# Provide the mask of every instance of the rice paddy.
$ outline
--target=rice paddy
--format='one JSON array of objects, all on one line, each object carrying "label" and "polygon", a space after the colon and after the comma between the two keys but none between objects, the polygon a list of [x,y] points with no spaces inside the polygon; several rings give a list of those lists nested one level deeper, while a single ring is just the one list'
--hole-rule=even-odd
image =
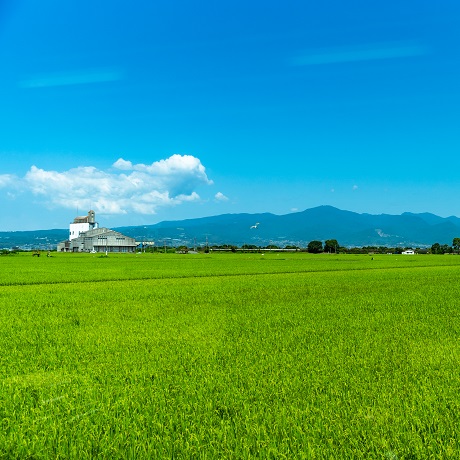
[{"label": "rice paddy", "polygon": [[143,254],[131,255],[55,254],[49,258],[22,254],[0,257],[0,458],[104,458],[244,459],[248,458],[287,459],[436,459],[460,457],[460,256],[333,255],[275,254]]}]

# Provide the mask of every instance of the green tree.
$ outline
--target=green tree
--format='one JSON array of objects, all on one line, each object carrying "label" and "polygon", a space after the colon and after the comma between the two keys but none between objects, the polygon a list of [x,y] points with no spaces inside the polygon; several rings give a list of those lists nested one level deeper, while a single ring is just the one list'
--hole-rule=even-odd
[{"label": "green tree", "polygon": [[453,241],[452,246],[454,250],[458,253],[460,253],[460,238],[457,237],[453,239]]},{"label": "green tree", "polygon": [[323,248],[322,242],[320,241],[314,240],[310,242],[309,242],[307,247],[307,251],[310,253],[318,253],[322,252]]},{"label": "green tree", "polygon": [[441,246],[442,250],[443,255],[444,254],[448,253],[452,253],[452,247],[447,244],[445,244]]},{"label": "green tree", "polygon": [[339,248],[339,244],[336,239],[330,239],[325,241],[324,250],[324,252],[335,253],[337,253]]},{"label": "green tree", "polygon": [[447,244],[441,245],[438,243],[434,243],[431,248],[431,253],[434,254],[444,254],[452,252],[452,248],[448,245]]}]

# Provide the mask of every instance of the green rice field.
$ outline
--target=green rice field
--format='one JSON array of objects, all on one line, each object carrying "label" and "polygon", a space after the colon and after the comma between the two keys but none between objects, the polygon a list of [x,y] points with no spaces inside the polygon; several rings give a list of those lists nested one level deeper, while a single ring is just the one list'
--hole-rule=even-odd
[{"label": "green rice field", "polygon": [[0,256],[0,459],[383,459],[460,459],[460,256],[344,255],[293,253],[245,254],[108,254],[54,254],[50,257],[21,254]]}]

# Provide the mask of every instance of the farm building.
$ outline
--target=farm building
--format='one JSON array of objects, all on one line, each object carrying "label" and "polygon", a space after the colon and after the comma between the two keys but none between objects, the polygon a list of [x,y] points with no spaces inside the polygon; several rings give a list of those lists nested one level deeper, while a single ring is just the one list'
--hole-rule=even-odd
[{"label": "farm building", "polygon": [[90,210],[87,216],[79,216],[74,219],[73,223],[70,224],[69,231],[69,241],[79,237],[81,233],[88,232],[86,231],[92,230],[98,227],[98,225],[95,219],[95,211]]},{"label": "farm building", "polygon": [[76,217],[70,225],[69,232],[69,239],[58,244],[57,249],[58,252],[116,252],[131,253],[136,251],[137,244],[134,238],[129,237],[110,229],[103,227],[99,228],[95,220],[95,215],[94,211],[89,211],[88,216]]}]

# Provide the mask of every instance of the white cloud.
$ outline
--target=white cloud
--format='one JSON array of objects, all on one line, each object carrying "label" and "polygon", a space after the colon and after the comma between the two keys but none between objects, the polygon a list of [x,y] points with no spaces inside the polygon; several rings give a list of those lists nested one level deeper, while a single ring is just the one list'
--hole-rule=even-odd
[{"label": "white cloud", "polygon": [[90,166],[83,166],[60,172],[46,170],[32,166],[23,179],[8,175],[0,175],[0,187],[8,187],[14,182],[23,191],[29,191],[51,208],[60,207],[72,209],[87,207],[92,207],[98,212],[106,214],[125,214],[129,212],[144,214],[154,214],[159,206],[172,206],[187,202],[196,201],[200,199],[196,190],[200,185],[213,183],[207,176],[205,169],[198,158],[188,155],[174,155],[166,159],[155,162],[150,165],[134,164],[121,158],[112,165],[114,170],[106,171]]},{"label": "white cloud", "polygon": [[17,178],[13,175],[7,174],[3,174],[1,175],[0,176],[0,188],[6,187],[12,185],[13,185]]},{"label": "white cloud", "polygon": [[222,193],[220,192],[219,192],[215,194],[215,200],[218,201],[227,201],[230,199]]},{"label": "white cloud", "polygon": [[128,180],[135,184],[139,185],[144,182],[149,182],[154,189],[162,190],[167,189],[172,197],[176,197],[180,195],[191,195],[196,187],[202,183],[211,185],[213,183],[206,175],[205,168],[199,159],[190,155],[183,155],[175,154],[170,157],[153,163],[149,165],[141,164],[134,164],[121,158],[114,163],[113,168],[132,171]]},{"label": "white cloud", "polygon": [[132,170],[133,168],[132,162],[124,160],[123,158],[119,158],[113,165],[114,168],[121,170]]},{"label": "white cloud", "polygon": [[176,197],[176,200],[183,201],[197,201],[201,198],[199,196],[196,192],[192,192],[192,194],[188,195],[178,195],[180,196]]}]

